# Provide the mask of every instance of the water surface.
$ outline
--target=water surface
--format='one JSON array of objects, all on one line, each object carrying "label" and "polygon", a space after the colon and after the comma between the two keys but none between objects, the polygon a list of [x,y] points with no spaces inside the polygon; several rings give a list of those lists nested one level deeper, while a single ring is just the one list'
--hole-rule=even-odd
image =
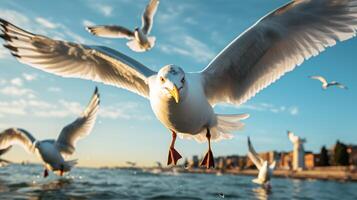
[{"label": "water surface", "polygon": [[95,169],[87,168],[76,168],[69,174],[61,178],[52,174],[46,179],[42,178],[42,167],[38,165],[9,165],[0,168],[0,199],[106,199],[167,199],[171,200],[176,199],[188,199],[196,200],[200,199],[204,200],[209,199],[341,199],[357,199],[357,183],[353,182],[322,181],[316,180],[301,180],[278,178],[272,180],[272,191],[268,192],[250,181],[254,177],[246,176],[223,175],[205,174],[186,174],[151,172],[145,172],[141,170]]}]

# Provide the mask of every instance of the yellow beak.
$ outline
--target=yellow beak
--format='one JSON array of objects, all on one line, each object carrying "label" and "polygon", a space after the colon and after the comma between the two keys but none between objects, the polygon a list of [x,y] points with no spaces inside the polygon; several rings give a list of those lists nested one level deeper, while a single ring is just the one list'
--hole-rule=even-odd
[{"label": "yellow beak", "polygon": [[168,89],[168,90],[173,98],[174,98],[176,103],[178,103],[180,99],[179,93],[177,88],[174,84],[174,86],[172,90]]}]

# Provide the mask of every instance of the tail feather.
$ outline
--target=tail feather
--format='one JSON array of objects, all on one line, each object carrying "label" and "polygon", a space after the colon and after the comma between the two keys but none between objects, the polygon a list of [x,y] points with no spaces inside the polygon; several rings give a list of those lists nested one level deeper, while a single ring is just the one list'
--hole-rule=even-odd
[{"label": "tail feather", "polygon": [[[245,124],[240,121],[248,118],[250,114],[238,114],[234,115],[217,115],[217,124],[214,126],[210,128],[211,137],[211,141],[218,141],[226,139],[232,139],[233,137],[234,136],[230,133],[233,131],[239,130],[243,129],[244,125]],[[201,132],[195,135],[187,134],[180,133],[179,136],[184,139],[194,139],[198,142],[202,143],[207,141],[206,134],[206,130],[202,130]]]},{"label": "tail feather", "polygon": [[138,42],[134,40],[133,40],[130,41],[126,43],[128,47],[132,50],[136,52],[143,52],[147,50],[143,48],[138,44]]},{"label": "tail feather", "polygon": [[64,166],[64,170],[65,172],[69,171],[78,163],[76,158],[75,160],[65,161]]},{"label": "tail feather", "polygon": [[148,36],[148,41],[150,44],[150,48],[153,48],[155,44],[156,38],[157,37],[151,36],[149,38]]}]

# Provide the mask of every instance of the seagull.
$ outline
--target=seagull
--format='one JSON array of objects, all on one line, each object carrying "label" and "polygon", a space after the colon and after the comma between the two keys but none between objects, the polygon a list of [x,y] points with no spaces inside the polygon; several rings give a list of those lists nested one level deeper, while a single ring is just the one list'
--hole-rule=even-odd
[{"label": "seagull", "polygon": [[136,165],[136,163],[135,162],[127,161],[126,160],[126,164],[127,164],[131,167],[135,167]]},{"label": "seagull", "polygon": [[165,65],[157,72],[135,60],[113,49],[103,46],[93,46],[52,39],[48,37],[28,32],[2,19],[0,21],[0,35],[5,41],[5,47],[21,62],[38,69],[64,77],[81,78],[99,82],[125,89],[138,94],[148,99],[155,115],[164,126],[171,131],[172,136],[167,165],[174,164],[182,157],[174,148],[177,135],[182,138],[193,139],[200,142],[208,141],[208,150],[200,165],[208,167],[214,167],[213,154],[211,150],[211,141],[217,141],[232,138],[232,132],[243,128],[242,120],[248,118],[249,114],[217,114],[212,107],[220,103],[240,105],[244,103],[261,91],[311,57],[317,55],[328,47],[335,45],[337,41],[347,40],[355,36],[357,27],[357,0],[295,0],[269,13],[235,39],[218,54],[201,72],[186,72],[179,66],[173,64]]},{"label": "seagull", "polygon": [[49,175],[48,171],[52,171],[58,175],[63,176],[65,172],[69,172],[73,166],[77,164],[77,160],[71,160],[67,161],[64,159],[71,155],[75,152],[75,147],[78,140],[90,134],[95,122],[99,106],[99,95],[97,87],[87,107],[81,115],[73,122],[64,127],[60,133],[57,139],[37,140],[35,138],[32,134],[25,130],[20,128],[10,128],[0,133],[0,151],[8,148],[15,144],[19,144],[26,150],[31,153],[35,153],[40,158],[44,164],[44,178]]},{"label": "seagull", "polygon": [[263,186],[268,189],[272,188],[271,187],[270,183],[270,179],[272,175],[276,165],[276,162],[274,161],[269,165],[267,160],[263,160],[256,152],[252,145],[249,136],[248,139],[248,156],[252,161],[259,171],[258,177],[257,178],[252,180],[252,182],[256,183]]},{"label": "seagull", "polygon": [[96,36],[104,37],[109,38],[124,38],[128,39],[127,46],[131,49],[136,52],[144,52],[149,50],[154,47],[156,38],[152,36],[147,36],[149,35],[153,25],[153,18],[157,10],[159,4],[159,0],[150,0],[149,4],[146,7],[144,12],[142,16],[142,27],[140,28],[136,27],[133,31],[126,28],[122,26],[114,25],[108,25],[90,26],[86,27],[87,31]]},{"label": "seagull", "polygon": [[319,80],[322,84],[322,87],[325,91],[328,87],[335,86],[339,88],[343,89],[347,89],[345,90],[349,89],[344,85],[338,82],[334,81],[328,83],[326,79],[324,77],[320,76],[310,76],[311,79]]}]

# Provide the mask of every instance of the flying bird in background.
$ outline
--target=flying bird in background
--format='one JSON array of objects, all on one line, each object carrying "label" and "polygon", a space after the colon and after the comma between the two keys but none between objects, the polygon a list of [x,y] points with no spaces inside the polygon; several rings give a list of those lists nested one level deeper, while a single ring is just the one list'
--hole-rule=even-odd
[{"label": "flying bird in background", "polygon": [[21,145],[26,150],[31,153],[35,153],[42,161],[45,167],[44,173],[44,177],[48,177],[48,170],[52,171],[62,176],[66,172],[70,171],[73,166],[77,164],[77,160],[72,160],[66,161],[65,159],[74,153],[77,141],[90,134],[91,131],[95,123],[99,107],[99,95],[97,87],[87,107],[80,116],[73,122],[64,127],[56,140],[52,139],[42,140],[36,140],[34,136],[26,130],[18,128],[11,128],[0,133],[0,151],[8,148],[16,144]]},{"label": "flying bird in background", "polygon": [[257,178],[252,180],[253,182],[263,186],[265,188],[270,189],[271,187],[270,180],[276,165],[276,163],[274,160],[269,166],[269,164],[267,160],[263,160],[256,152],[252,145],[249,136],[248,138],[248,156],[250,159],[252,161],[259,171],[258,176]]},{"label": "flying bird in background", "polygon": [[211,150],[211,141],[215,141],[232,138],[231,132],[241,129],[244,124],[240,121],[250,116],[246,114],[227,115],[214,113],[213,106],[220,103],[243,104],[269,85],[276,81],[286,73],[291,71],[311,57],[317,55],[328,47],[335,45],[337,41],[343,41],[351,38],[356,35],[357,23],[357,0],[300,0],[291,2],[268,14],[239,36],[220,52],[202,71],[187,73],[180,67],[176,65],[166,65],[157,72],[129,57],[108,47],[100,46],[92,46],[57,40],[28,32],[4,20],[0,20],[1,30],[1,36],[5,41],[5,46],[18,60],[31,66],[64,77],[74,77],[96,81],[126,89],[149,99],[153,111],[156,116],[172,133],[172,141],[169,149],[168,164],[174,164],[182,157],[174,148],[177,134],[184,138],[193,138],[200,142],[208,141],[208,150],[201,164],[208,168],[214,166],[213,154]]},{"label": "flying bird in background", "polygon": [[324,77],[320,76],[310,76],[309,78],[317,80],[321,82],[322,84],[322,88],[325,90],[330,87],[335,86],[342,89],[347,89],[345,90],[349,89],[344,85],[340,83],[335,81],[327,82],[327,81]]},{"label": "flying bird in background", "polygon": [[152,36],[149,36],[151,30],[153,25],[154,20],[153,19],[156,12],[159,4],[159,0],[150,0],[149,4],[146,7],[144,12],[142,16],[142,27],[140,28],[136,27],[133,31],[126,28],[122,26],[114,25],[109,25],[89,26],[85,28],[94,35],[102,37],[111,38],[124,38],[128,39],[127,46],[134,51],[138,52],[142,52],[147,51],[154,47],[156,38]]}]

